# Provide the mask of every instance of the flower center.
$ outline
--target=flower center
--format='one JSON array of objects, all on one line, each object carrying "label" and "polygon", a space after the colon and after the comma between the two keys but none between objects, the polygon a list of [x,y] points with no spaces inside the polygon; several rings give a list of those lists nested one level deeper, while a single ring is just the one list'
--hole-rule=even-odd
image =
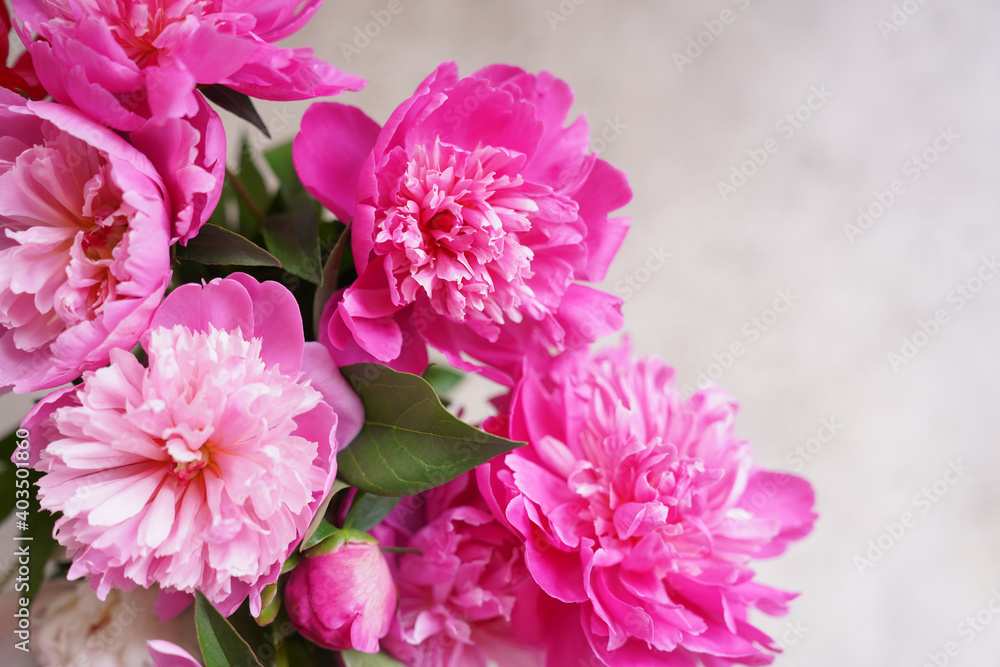
[{"label": "flower center", "polygon": [[412,149],[406,171],[396,184],[389,206],[376,219],[375,252],[387,257],[396,303],[411,303],[425,297],[437,312],[462,323],[469,320],[502,323],[508,318],[519,320],[522,303],[535,297],[524,281],[532,277],[532,252],[518,237],[532,228],[531,217],[538,209],[518,172],[522,158],[499,148],[481,147],[469,152],[437,140],[432,147],[418,146]]}]

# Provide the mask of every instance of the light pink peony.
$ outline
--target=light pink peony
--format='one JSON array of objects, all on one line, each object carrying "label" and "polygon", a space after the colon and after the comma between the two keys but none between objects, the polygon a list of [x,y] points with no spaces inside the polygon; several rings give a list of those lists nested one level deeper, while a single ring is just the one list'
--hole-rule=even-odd
[{"label": "light pink peony", "polygon": [[111,349],[131,349],[146,329],[171,277],[169,250],[173,205],[162,178],[148,159],[114,132],[98,125],[74,109],[50,102],[28,102],[10,91],[0,90],[0,391],[11,386],[19,393],[54,387],[78,377],[82,371],[106,365]]},{"label": "light pink peony", "polygon": [[481,467],[478,478],[496,513],[525,539],[527,568],[545,592],[566,604],[551,619],[548,665],[604,664],[614,667],[655,664],[682,667],[771,664],[776,648],[770,638],[747,621],[751,607],[773,615],[784,613],[793,595],[755,582],[750,560],[776,556],[810,532],[814,520],[812,487],[800,477],[763,471],[755,466],[749,444],[733,436],[736,403],[720,389],[706,389],[684,401],[674,385],[674,372],[655,358],[631,360],[627,345],[589,357],[581,353],[557,358],[549,369],[529,367],[512,397],[508,435],[530,444]]},{"label": "light pink peony", "polygon": [[110,589],[159,584],[161,588],[189,593],[199,590],[228,616],[249,596],[252,613],[260,613],[262,588],[275,581],[286,558],[300,540],[317,507],[329,491],[336,472],[335,452],[360,430],[363,409],[324,349],[316,343],[304,344],[301,317],[293,295],[276,282],[259,283],[242,273],[201,286],[190,283],[177,289],[163,302],[142,342],[149,359],[147,368],[125,350],[112,351],[111,366],[86,374],[81,385],[58,390],[41,402],[23,421],[42,451],[35,467],[45,473],[37,487],[41,507],[59,513],[55,534],[73,561],[68,578],[87,577],[102,600]]},{"label": "light pink peony", "polygon": [[[514,67],[495,65],[460,80],[454,63],[445,63],[428,77],[382,128],[356,108],[332,103],[314,104],[307,112],[294,145],[295,165],[307,189],[342,220],[352,221],[351,240],[358,280],[328,302],[321,327],[321,340],[327,341],[339,364],[375,360],[418,373],[427,363],[426,342],[442,351],[454,366],[484,371],[493,379],[510,383],[524,354],[581,346],[621,327],[620,300],[580,283],[601,281],[628,228],[625,219],[608,219],[608,213],[628,203],[632,195],[623,174],[588,152],[589,130],[583,117],[564,128],[573,97],[568,85],[545,72],[535,76]],[[465,354],[488,368],[470,363]]]},{"label": "light pink peony", "polygon": [[285,590],[285,605],[292,623],[298,632],[314,643],[332,650],[352,649],[368,653],[378,653],[380,639],[387,634],[396,609],[397,597],[391,573],[377,541],[366,534],[344,531],[307,551],[288,578]]},{"label": "light pink peony", "polygon": [[405,498],[386,520],[371,531],[385,544],[419,551],[389,556],[399,593],[399,611],[383,646],[410,667],[489,667],[496,664],[523,667],[542,664],[536,609],[540,592],[525,570],[522,541],[494,518],[477,490],[474,476],[468,474],[419,496]]},{"label": "light pink peony", "polygon": [[13,0],[14,10],[22,22],[21,37],[31,54],[39,79],[55,100],[74,105],[105,124],[125,132],[139,129],[146,119],[179,118],[197,113],[197,85],[220,84],[254,97],[275,100],[300,100],[360,89],[365,82],[313,57],[311,48],[284,49],[271,44],[299,30],[319,8],[320,0],[136,0]]}]

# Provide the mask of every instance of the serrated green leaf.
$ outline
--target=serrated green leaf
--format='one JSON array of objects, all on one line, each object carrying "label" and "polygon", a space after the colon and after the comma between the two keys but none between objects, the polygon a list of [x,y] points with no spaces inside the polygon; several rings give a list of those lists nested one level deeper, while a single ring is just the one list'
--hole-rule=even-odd
[{"label": "serrated green leaf", "polygon": [[250,646],[237,632],[226,618],[222,616],[202,594],[197,592],[195,604],[195,617],[198,639],[206,667],[262,667]]},{"label": "serrated green leaf", "polygon": [[317,203],[308,196],[297,197],[289,212],[268,216],[264,221],[261,228],[265,243],[269,251],[280,260],[286,271],[302,279],[318,285],[322,280],[319,240],[319,209]]},{"label": "serrated green leaf", "polygon": [[362,531],[367,531],[382,521],[396,506],[401,501],[399,497],[373,495],[359,490],[344,521],[344,528]]},{"label": "serrated green leaf", "polygon": [[383,652],[376,654],[371,654],[350,650],[341,652],[341,656],[344,663],[345,667],[405,667],[405,665]]},{"label": "serrated green leaf", "polygon": [[361,490],[380,496],[404,496],[413,495],[443,484],[489,460],[523,445],[479,430],[461,421],[446,410],[431,385],[419,376],[399,372],[378,364],[355,364],[343,368],[342,372],[360,397],[365,409],[365,423],[360,433],[351,444],[338,454],[338,475]]},{"label": "serrated green leaf", "polygon": [[198,235],[191,239],[186,246],[175,245],[176,258],[189,260],[208,265],[259,266],[281,268],[282,264],[277,258],[242,236],[223,227],[212,225],[205,225],[199,231]]}]

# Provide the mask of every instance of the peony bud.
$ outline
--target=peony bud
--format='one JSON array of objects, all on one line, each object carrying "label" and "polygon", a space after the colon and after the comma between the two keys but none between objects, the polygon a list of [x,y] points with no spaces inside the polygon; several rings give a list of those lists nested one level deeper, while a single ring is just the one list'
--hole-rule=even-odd
[{"label": "peony bud", "polygon": [[388,633],[397,602],[397,594],[390,570],[377,542],[366,534],[354,531],[341,531],[309,551],[290,575],[285,591],[285,603],[292,623],[301,634],[318,645],[334,650],[352,649],[368,653],[378,653],[380,639]]}]

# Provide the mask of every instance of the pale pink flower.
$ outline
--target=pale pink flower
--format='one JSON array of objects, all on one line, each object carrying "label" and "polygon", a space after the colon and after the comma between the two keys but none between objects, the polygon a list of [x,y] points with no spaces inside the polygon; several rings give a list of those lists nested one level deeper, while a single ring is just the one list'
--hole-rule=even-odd
[{"label": "pale pink flower", "polygon": [[472,475],[468,474],[419,496],[404,499],[384,522],[372,530],[384,545],[413,549],[420,553],[389,554],[399,597],[399,609],[389,634],[383,641],[383,647],[411,667],[489,667],[496,664],[523,667],[542,664],[538,618],[539,589],[529,577],[523,561],[524,548],[519,538],[494,519],[479,493]]},{"label": "pale pink flower", "polygon": [[303,342],[302,320],[293,294],[276,282],[259,283],[243,273],[204,285],[187,284],[170,293],[141,341],[149,360],[146,367],[126,351],[114,350],[110,366],[85,374],[82,385],[59,390],[38,405],[23,421],[42,451],[36,468],[46,473],[38,483],[41,507],[59,514],[55,535],[73,561],[68,578],[88,577],[102,599],[111,588],[158,585],[164,589],[190,593],[199,590],[227,616],[249,596],[251,611],[260,613],[262,589],[276,580],[284,561],[298,543],[336,475],[336,447],[346,445],[361,428],[362,406],[321,345]]},{"label": "pale pink flower", "polygon": [[377,541],[364,533],[349,535],[344,532],[341,539],[329,538],[324,542],[308,550],[287,579],[285,590],[285,607],[296,630],[310,641],[332,650],[352,649],[368,653],[378,653],[380,639],[387,634],[396,609],[397,596],[391,573]]},{"label": "pale pink flower", "polygon": [[313,57],[311,48],[284,49],[271,44],[299,30],[317,10],[321,0],[128,0],[13,0],[14,11],[23,23],[21,37],[31,54],[39,79],[55,100],[76,106],[108,126],[125,131],[138,130],[146,120],[193,116],[197,110],[196,86],[218,83],[253,97],[275,100],[298,100],[361,89],[365,82]]},{"label": "pale pink flower", "polygon": [[154,662],[147,653],[146,641],[152,639],[169,640],[196,651],[198,646],[192,608],[168,622],[162,622],[154,612],[158,591],[154,589],[137,589],[131,592],[111,591],[104,601],[99,600],[86,582],[68,582],[64,579],[52,579],[45,583],[34,602],[31,611],[32,634],[31,651],[41,667],[153,667]]},{"label": "pale pink flower", "polygon": [[147,158],[117,134],[97,124],[74,109],[50,102],[28,102],[10,91],[0,90],[0,391],[12,385],[18,393],[54,387],[78,377],[82,371],[106,365],[111,349],[131,349],[146,329],[171,277],[169,252],[173,206],[162,178]]},{"label": "pale pink flower", "polygon": [[556,359],[549,369],[530,367],[512,396],[508,429],[502,421],[487,426],[530,443],[481,467],[478,479],[493,508],[525,540],[527,569],[545,592],[566,604],[550,617],[549,645],[550,665],[603,664],[615,667],[654,664],[681,667],[770,664],[777,646],[747,619],[752,607],[772,615],[784,613],[793,595],[755,582],[750,560],[776,556],[812,530],[814,496],[810,484],[799,477],[760,470],[754,463],[749,444],[732,434],[737,404],[718,388],[700,391],[685,400],[674,386],[674,371],[655,358],[630,359],[627,345],[589,357],[581,352]]},{"label": "pale pink flower", "polygon": [[564,128],[573,97],[568,85],[545,72],[534,76],[514,67],[495,65],[460,80],[454,63],[445,63],[429,76],[381,128],[356,108],[332,103],[314,104],[307,112],[294,145],[295,164],[305,186],[343,221],[352,221],[351,243],[358,280],[329,300],[320,331],[340,364],[375,360],[418,373],[427,362],[426,342],[438,349],[459,368],[484,371],[495,380],[510,382],[525,354],[547,354],[548,348],[579,347],[621,327],[620,300],[580,283],[601,281],[628,228],[625,219],[608,219],[608,213],[628,203],[632,195],[624,175],[589,151],[588,126],[582,117]]}]

